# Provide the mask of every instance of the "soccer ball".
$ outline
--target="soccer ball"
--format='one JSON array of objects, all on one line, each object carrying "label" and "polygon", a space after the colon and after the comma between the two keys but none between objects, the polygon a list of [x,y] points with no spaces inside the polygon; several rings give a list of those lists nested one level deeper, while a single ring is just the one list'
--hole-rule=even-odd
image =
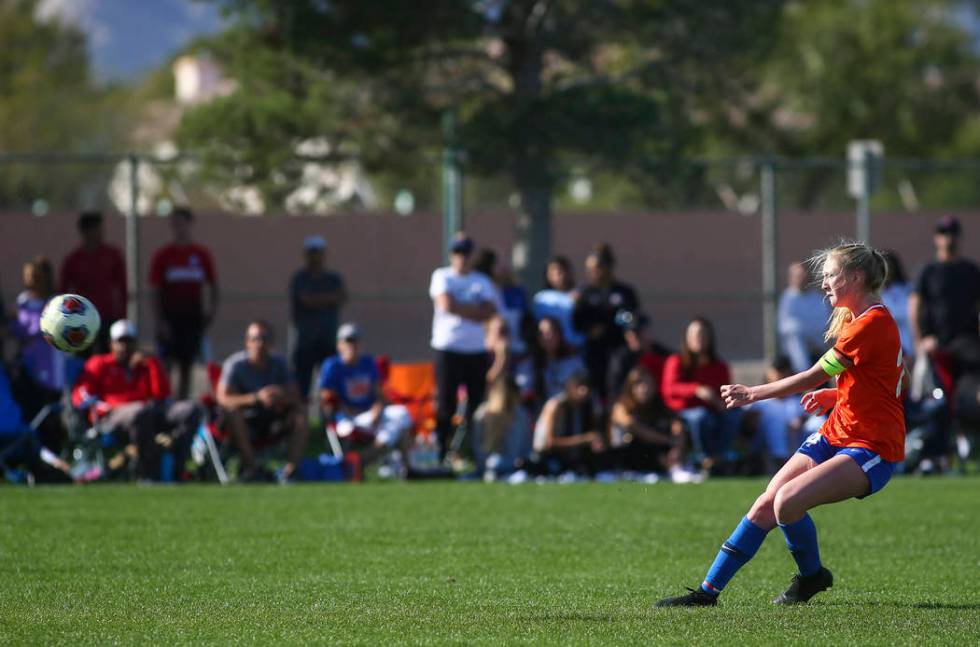
[{"label": "soccer ball", "polygon": [[63,294],[50,298],[41,315],[40,326],[44,338],[57,349],[71,353],[83,351],[91,345],[98,333],[101,321],[99,313],[89,300],[79,295],[71,294]]}]

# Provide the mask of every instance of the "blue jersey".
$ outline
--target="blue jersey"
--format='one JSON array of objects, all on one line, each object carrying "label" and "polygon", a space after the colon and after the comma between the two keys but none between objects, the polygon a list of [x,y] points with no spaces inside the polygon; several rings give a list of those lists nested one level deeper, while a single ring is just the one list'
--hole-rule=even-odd
[{"label": "blue jersey", "polygon": [[369,409],[375,402],[376,389],[380,381],[380,374],[373,356],[367,355],[362,355],[351,365],[345,364],[337,354],[324,361],[320,374],[319,383],[319,389],[327,389],[336,393],[342,405],[360,412]]}]

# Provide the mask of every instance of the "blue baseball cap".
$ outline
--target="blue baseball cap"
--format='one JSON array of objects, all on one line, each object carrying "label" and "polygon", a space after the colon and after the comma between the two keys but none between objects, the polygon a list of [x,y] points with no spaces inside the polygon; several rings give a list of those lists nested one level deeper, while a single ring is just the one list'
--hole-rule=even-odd
[{"label": "blue baseball cap", "polygon": [[450,253],[468,255],[474,250],[474,244],[471,238],[460,238],[453,241],[450,246]]}]

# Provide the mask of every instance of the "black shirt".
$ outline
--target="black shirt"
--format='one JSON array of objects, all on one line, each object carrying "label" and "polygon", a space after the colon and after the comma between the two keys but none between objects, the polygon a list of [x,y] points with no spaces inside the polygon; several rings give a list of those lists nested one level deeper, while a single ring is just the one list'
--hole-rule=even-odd
[{"label": "black shirt", "polygon": [[[613,282],[608,289],[590,285],[582,289],[572,313],[573,325],[585,335],[587,346],[597,346],[614,349],[624,343],[622,331],[616,324],[615,317],[620,310],[635,311],[638,307],[638,300],[632,287],[622,282]],[[593,338],[592,331],[595,326],[602,327],[602,335]]]},{"label": "black shirt", "polygon": [[933,261],[925,266],[916,280],[914,291],[920,295],[921,303],[918,323],[922,336],[934,335],[943,347],[959,336],[978,336],[978,308],[980,304],[980,269],[973,263],[963,258],[948,262]]}]

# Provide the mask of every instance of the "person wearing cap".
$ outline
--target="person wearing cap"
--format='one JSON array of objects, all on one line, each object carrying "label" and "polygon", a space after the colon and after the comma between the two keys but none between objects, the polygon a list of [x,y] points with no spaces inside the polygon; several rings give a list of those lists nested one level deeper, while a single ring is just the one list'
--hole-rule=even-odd
[{"label": "person wearing cap", "polygon": [[399,448],[404,449],[413,421],[407,408],[401,405],[387,404],[381,390],[381,377],[376,360],[373,356],[362,351],[362,335],[357,323],[348,322],[339,327],[337,335],[337,353],[323,362],[318,382],[321,405],[335,422],[338,435],[353,443],[368,447],[361,453],[361,464],[366,465],[385,455],[389,457],[388,466],[394,477],[403,470]]},{"label": "person wearing cap", "polygon": [[497,290],[488,277],[472,270],[471,258],[475,243],[460,231],[450,245],[450,265],[433,270],[428,293],[434,304],[431,344],[436,353],[435,365],[437,377],[437,435],[440,445],[440,454],[443,459],[449,448],[452,419],[457,407],[457,391],[462,384],[467,390],[466,418],[467,426],[471,425],[475,410],[483,401],[486,389],[486,374],[489,367],[489,355],[485,346],[484,323],[497,313]]},{"label": "person wearing cap", "polygon": [[98,420],[103,429],[116,436],[126,445],[121,465],[130,456],[135,458],[135,473],[139,479],[154,480],[160,477],[160,455],[164,448],[173,450],[176,465],[183,465],[202,415],[200,406],[189,400],[172,401],[169,381],[161,362],[155,357],[137,350],[137,329],[131,321],[122,319],[113,323],[109,330],[111,352],[92,356],[87,360],[80,377],[73,390],[72,399],[74,406],[87,409],[92,420]]},{"label": "person wearing cap", "polygon": [[[95,306],[104,321],[113,321],[126,317],[127,289],[126,267],[123,255],[118,248],[105,242],[103,216],[100,211],[87,211],[80,214],[76,224],[82,243],[68,254],[62,263],[59,284],[59,292],[79,294],[88,298]],[[109,349],[109,338],[106,328],[101,328],[93,346],[92,353],[106,353]]]},{"label": "person wearing cap", "polygon": [[152,300],[159,353],[169,369],[172,363],[176,363],[178,368],[177,392],[180,398],[186,398],[190,392],[191,369],[200,352],[205,330],[215,318],[218,301],[218,289],[215,268],[211,253],[207,248],[194,242],[191,237],[193,214],[188,208],[176,208],[170,217],[174,238],[173,242],[157,250],[150,262],[149,282],[153,292]]},{"label": "person wearing cap", "polygon": [[257,464],[254,448],[257,443],[270,444],[282,441],[288,441],[287,461],[277,475],[280,481],[287,481],[292,475],[306,448],[308,433],[307,419],[297,384],[284,356],[272,352],[273,337],[270,325],[263,320],[253,320],[247,327],[245,337],[245,349],[232,354],[224,362],[216,393],[217,402],[224,412],[224,427],[229,430],[233,441],[241,456],[242,467],[240,478],[244,481],[266,480],[266,474]]},{"label": "person wearing cap", "polygon": [[292,320],[292,364],[301,395],[304,399],[308,394],[312,373],[323,361],[335,352],[335,339],[341,308],[347,298],[344,282],[340,274],[328,270],[326,266],[326,241],[321,235],[310,235],[303,241],[304,266],[293,275],[290,284],[290,300]]},{"label": "person wearing cap", "polygon": [[935,260],[930,262],[920,271],[909,300],[909,317],[918,350],[928,353],[947,350],[958,337],[974,338],[978,335],[977,320],[980,309],[980,270],[975,263],[961,256],[959,247],[961,228],[959,220],[952,216],[945,216],[937,222],[934,233]]}]

